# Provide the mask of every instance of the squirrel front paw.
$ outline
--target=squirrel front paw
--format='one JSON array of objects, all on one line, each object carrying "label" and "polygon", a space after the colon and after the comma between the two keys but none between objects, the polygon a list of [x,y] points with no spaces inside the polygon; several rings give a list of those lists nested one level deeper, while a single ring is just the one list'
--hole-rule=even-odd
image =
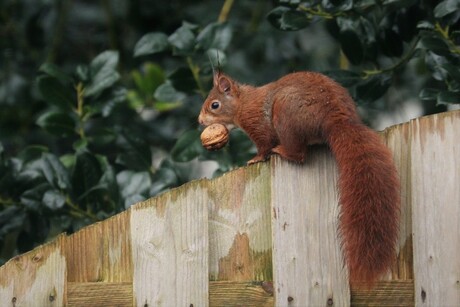
[{"label": "squirrel front paw", "polygon": [[261,155],[256,155],[256,156],[247,162],[247,166],[248,165],[254,164],[259,162],[263,162],[267,160],[267,156]]}]

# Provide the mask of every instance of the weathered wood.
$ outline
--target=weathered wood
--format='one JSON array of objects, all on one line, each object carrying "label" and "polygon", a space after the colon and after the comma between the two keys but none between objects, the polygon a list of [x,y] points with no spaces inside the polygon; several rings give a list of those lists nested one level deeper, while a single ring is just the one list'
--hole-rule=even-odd
[{"label": "weathered wood", "polygon": [[247,168],[240,168],[217,179],[207,182],[209,197],[209,231],[210,247],[209,266],[210,280],[241,281],[272,280],[271,250],[270,199],[270,170],[268,164],[258,164]]},{"label": "weathered wood", "polygon": [[299,165],[287,162],[277,157],[272,158],[273,189],[272,193],[273,257],[275,301],[277,306],[310,306],[325,306],[332,304],[339,306],[349,306],[350,300],[347,273],[344,267],[337,233],[339,208],[337,194],[335,189],[337,177],[335,161],[329,151],[324,147],[312,147],[305,165]]},{"label": "weathered wood", "polygon": [[62,247],[62,243],[65,236],[61,235],[51,243],[42,246],[29,252],[12,259],[0,268],[0,305],[16,307],[23,306],[64,306],[66,295],[65,291],[66,273],[66,266],[64,253]]},{"label": "weathered wood", "polygon": [[227,307],[234,306],[255,306],[260,307],[267,306],[274,306],[274,300],[272,290],[273,290],[271,282],[263,282],[259,281],[249,282],[211,281],[209,290],[210,294],[209,301],[210,299],[210,306],[214,307],[227,306]]},{"label": "weathered wood", "polygon": [[72,282],[127,282],[132,281],[132,264],[129,225],[130,218],[129,211],[117,215],[103,222],[91,225],[66,238],[65,251],[67,263],[67,281]]},{"label": "weathered wood", "polygon": [[208,242],[208,200],[207,193],[201,182],[194,182],[131,207],[131,236],[134,274],[133,279],[134,302],[136,306],[208,306],[208,257],[209,253]]},{"label": "weathered wood", "polygon": [[460,250],[460,111],[417,119],[411,122],[411,197],[413,217],[414,259],[415,289],[416,306],[460,306],[460,262],[459,258]]},{"label": "weathered wood", "polygon": [[377,283],[373,289],[367,291],[365,288],[355,289],[351,289],[351,306],[356,307],[372,306],[379,307],[387,306],[395,307],[399,306],[406,307],[414,306],[414,285],[413,280],[394,280],[392,281],[382,281]]},{"label": "weathered wood", "polygon": [[68,296],[67,301],[67,307],[98,307],[102,306],[121,307],[126,307],[133,306],[133,295],[132,282],[116,283],[118,282],[82,282],[84,283],[69,282],[67,285],[67,292]]},{"label": "weathered wood", "polygon": [[412,205],[410,197],[411,193],[411,181],[410,145],[411,141],[410,136],[410,124],[401,124],[387,129],[381,133],[382,138],[393,154],[393,158],[400,177],[401,189],[401,215],[399,229],[398,249],[399,253],[391,272],[386,278],[386,280],[411,280],[414,278],[413,271],[413,255],[412,232]]}]

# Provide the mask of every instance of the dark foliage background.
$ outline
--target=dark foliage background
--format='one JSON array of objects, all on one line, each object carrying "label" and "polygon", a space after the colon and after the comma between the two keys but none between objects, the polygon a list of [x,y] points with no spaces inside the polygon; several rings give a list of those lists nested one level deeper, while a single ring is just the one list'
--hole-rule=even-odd
[{"label": "dark foliage background", "polygon": [[185,1],[105,0],[3,0],[0,7],[0,264],[16,254],[26,251],[64,231],[71,233],[86,225],[120,212],[135,203],[203,175],[203,161],[217,161],[213,165],[216,175],[243,164],[254,154],[254,147],[241,131],[232,132],[230,145],[220,152],[208,153],[201,147],[196,119],[202,102],[211,85],[212,65],[220,64],[226,72],[242,82],[260,84],[271,81],[286,73],[301,70],[321,71],[336,79],[351,91],[366,122],[372,125],[384,114],[401,115],[405,101],[417,102],[425,114],[447,110],[445,106],[460,102],[459,1],[375,0],[323,0],[311,1],[289,0],[270,1],[230,0]]}]

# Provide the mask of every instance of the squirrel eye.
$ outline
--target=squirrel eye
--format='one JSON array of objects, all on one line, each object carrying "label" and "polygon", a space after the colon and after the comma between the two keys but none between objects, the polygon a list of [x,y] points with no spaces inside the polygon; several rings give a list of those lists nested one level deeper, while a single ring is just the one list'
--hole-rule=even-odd
[{"label": "squirrel eye", "polygon": [[220,106],[220,102],[218,101],[214,101],[213,103],[212,101],[211,108],[211,109],[215,110],[219,108]]}]

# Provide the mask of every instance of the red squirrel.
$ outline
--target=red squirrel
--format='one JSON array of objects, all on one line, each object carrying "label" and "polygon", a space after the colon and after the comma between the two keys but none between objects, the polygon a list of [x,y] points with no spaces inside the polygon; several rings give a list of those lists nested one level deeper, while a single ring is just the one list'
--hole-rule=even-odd
[{"label": "red squirrel", "polygon": [[345,261],[348,267],[350,281],[352,285],[364,282],[371,286],[383,275],[389,271],[396,257],[396,246],[398,237],[400,209],[399,178],[390,152],[375,132],[363,124],[359,117],[353,100],[346,89],[325,75],[313,72],[298,72],[289,74],[276,81],[257,87],[239,83],[219,71],[215,71],[213,81],[213,87],[203,105],[199,117],[199,124],[206,126],[217,123],[225,125],[228,130],[238,127],[245,131],[257,147],[257,154],[248,164],[264,161],[272,154],[277,154],[290,161],[301,163],[305,161],[308,145],[323,143],[328,144],[337,162],[339,174],[338,184],[340,205],[339,229]]}]

